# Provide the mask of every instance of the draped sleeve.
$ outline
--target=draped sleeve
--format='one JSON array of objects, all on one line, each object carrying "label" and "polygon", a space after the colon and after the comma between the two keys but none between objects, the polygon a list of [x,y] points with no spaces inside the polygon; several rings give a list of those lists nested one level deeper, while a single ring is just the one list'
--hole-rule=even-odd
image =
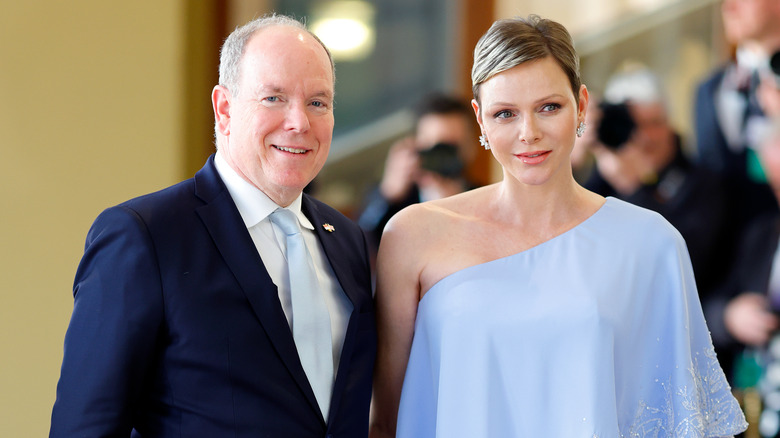
[{"label": "draped sleeve", "polygon": [[[624,412],[623,424],[631,425],[623,431],[623,436],[634,437],[721,437],[735,435],[748,427],[741,409],[733,395],[716,357],[698,297],[689,256],[684,241],[670,225],[669,239],[661,239],[655,250],[650,272],[646,311],[636,344],[644,347],[645,351],[637,351],[634,366],[618,368],[636,376],[625,376],[628,400],[634,400],[635,410]],[[632,379],[636,384],[627,384]]]}]

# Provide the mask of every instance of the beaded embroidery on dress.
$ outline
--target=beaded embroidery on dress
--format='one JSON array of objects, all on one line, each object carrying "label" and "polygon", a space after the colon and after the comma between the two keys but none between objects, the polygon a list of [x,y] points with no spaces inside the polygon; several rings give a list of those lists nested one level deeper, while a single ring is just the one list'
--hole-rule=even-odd
[{"label": "beaded embroidery on dress", "polygon": [[[666,396],[662,406],[647,406],[644,402],[640,402],[634,422],[626,436],[632,438],[701,437],[720,437],[731,436],[735,429],[745,429],[748,425],[739,404],[731,395],[729,386],[717,359],[714,349],[710,347],[701,354],[697,352],[688,370],[695,387],[684,386],[673,389],[669,380],[662,382],[657,382]],[[675,398],[678,398],[682,411],[675,410]]]}]

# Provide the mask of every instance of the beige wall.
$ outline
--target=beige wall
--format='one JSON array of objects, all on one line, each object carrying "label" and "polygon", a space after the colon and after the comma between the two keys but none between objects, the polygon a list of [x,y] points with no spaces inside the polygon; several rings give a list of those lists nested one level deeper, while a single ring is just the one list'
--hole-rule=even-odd
[{"label": "beige wall", "polygon": [[139,0],[120,2],[97,0],[4,1],[0,11],[0,124],[2,156],[0,163],[0,200],[0,292],[0,437],[30,437],[47,435],[61,359],[63,338],[72,306],[71,285],[89,224],[103,208],[181,179],[183,110],[181,104],[183,0]]}]

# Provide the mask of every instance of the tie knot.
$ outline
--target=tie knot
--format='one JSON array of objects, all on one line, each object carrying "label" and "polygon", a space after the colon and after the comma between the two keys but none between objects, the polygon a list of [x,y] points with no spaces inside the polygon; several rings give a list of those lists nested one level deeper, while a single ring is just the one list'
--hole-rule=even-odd
[{"label": "tie knot", "polygon": [[270,215],[271,222],[275,224],[288,236],[300,233],[301,231],[297,217],[292,211],[283,208],[279,208]]}]

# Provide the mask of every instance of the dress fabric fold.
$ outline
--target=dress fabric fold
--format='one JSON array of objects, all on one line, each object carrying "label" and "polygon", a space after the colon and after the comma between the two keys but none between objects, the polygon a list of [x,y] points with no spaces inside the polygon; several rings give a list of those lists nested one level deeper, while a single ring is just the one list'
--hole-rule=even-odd
[{"label": "dress fabric fold", "polygon": [[748,426],[717,361],[701,309],[686,246],[679,233],[658,214],[609,197],[596,213],[570,230],[526,251],[457,271],[435,284],[420,300],[411,353],[402,390],[397,436],[403,438],[426,437],[719,437],[735,435]]}]

